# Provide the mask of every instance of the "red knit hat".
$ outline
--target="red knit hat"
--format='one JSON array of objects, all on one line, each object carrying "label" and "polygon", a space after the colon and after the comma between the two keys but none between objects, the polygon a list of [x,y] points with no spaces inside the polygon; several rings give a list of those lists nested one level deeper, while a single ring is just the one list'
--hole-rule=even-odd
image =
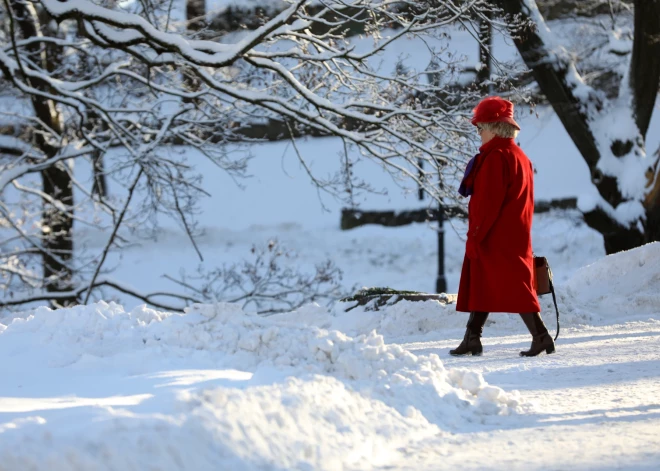
[{"label": "red knit hat", "polygon": [[514,106],[512,102],[503,99],[499,97],[487,97],[481,101],[473,111],[474,115],[471,122],[475,126],[479,123],[502,122],[510,124],[520,131],[520,127],[513,118],[513,114]]}]

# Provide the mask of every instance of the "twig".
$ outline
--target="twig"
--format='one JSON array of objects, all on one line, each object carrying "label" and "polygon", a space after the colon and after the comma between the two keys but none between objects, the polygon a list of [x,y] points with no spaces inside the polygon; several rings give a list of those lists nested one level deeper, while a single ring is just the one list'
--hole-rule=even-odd
[{"label": "twig", "polygon": [[97,277],[104,263],[110,249],[110,248],[114,242],[115,237],[121,225],[129,206],[136,187],[143,173],[143,167],[140,168],[130,188],[125,203],[113,228],[113,230],[107,242],[98,264],[90,282],[83,304],[87,304],[88,302]]}]

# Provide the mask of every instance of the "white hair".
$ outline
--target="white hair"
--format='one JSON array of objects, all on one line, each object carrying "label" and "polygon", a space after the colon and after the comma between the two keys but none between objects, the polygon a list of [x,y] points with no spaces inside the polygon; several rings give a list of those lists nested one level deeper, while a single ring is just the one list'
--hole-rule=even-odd
[{"label": "white hair", "polygon": [[507,138],[515,138],[518,136],[519,130],[512,125],[508,123],[502,122],[486,122],[482,123],[478,123],[482,129],[486,130],[500,137]]}]

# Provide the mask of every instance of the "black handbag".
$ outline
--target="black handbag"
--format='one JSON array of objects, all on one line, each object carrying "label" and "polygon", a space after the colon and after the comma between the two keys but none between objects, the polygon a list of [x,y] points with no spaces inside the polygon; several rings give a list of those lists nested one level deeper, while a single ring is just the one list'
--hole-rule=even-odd
[{"label": "black handbag", "polygon": [[557,340],[560,329],[559,312],[557,304],[553,281],[553,275],[549,264],[546,257],[542,257],[534,255],[534,277],[535,289],[538,296],[541,296],[547,294],[552,294],[553,302],[556,310],[557,330],[554,340]]}]

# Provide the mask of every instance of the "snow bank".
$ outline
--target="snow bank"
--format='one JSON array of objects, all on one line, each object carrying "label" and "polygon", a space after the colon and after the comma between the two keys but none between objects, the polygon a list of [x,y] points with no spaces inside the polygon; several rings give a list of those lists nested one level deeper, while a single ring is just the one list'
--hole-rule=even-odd
[{"label": "snow bank", "polygon": [[[186,462],[186,469],[259,469],[263,467],[326,469],[375,466],[392,458],[386,453],[402,453],[401,448],[429,437],[439,437],[494,416],[507,415],[531,409],[518,395],[487,384],[479,373],[461,369],[446,370],[437,355],[416,356],[400,346],[385,344],[382,336],[373,332],[353,338],[338,331],[289,324],[244,313],[237,305],[196,305],[183,315],[160,312],[141,306],[127,313],[120,305],[102,303],[53,311],[43,307],[0,326],[0,355],[4,362],[0,374],[10,379],[0,390],[0,416],[0,469],[143,469],[148,466],[163,469],[175,469],[178,463]],[[12,398],[12,387],[33,381],[36,374],[54,391],[51,398]],[[202,372],[190,370],[194,364],[208,365]],[[138,384],[143,386],[118,388],[117,384]],[[75,391],[64,399],[59,390]],[[171,372],[186,365],[187,372]],[[57,388],[47,379],[56,378]]]},{"label": "snow bank", "polygon": [[[28,335],[34,343],[49,347],[47,360],[50,366],[59,367],[105,357],[132,359],[136,355],[157,353],[162,356],[175,355],[195,350],[212,359],[218,367],[252,371],[265,367],[287,369],[296,375],[307,374],[329,375],[345,381],[359,389],[365,387],[404,414],[409,414],[409,406],[420,408],[428,420],[445,428],[457,426],[469,415],[482,412],[489,414],[507,414],[518,410],[519,405],[514,395],[501,393],[494,401],[484,401],[484,396],[479,394],[486,385],[478,379],[479,387],[462,386],[463,376],[471,374],[446,371],[437,355],[416,356],[399,346],[385,344],[383,336],[373,331],[353,338],[337,330],[327,330],[312,326],[295,326],[243,312],[236,304],[194,305],[183,315],[160,312],[141,306],[128,313],[116,304],[99,303],[94,305],[52,311],[46,307],[38,309],[26,319],[14,319],[2,333],[2,340],[23,339]],[[443,411],[439,400],[451,407]],[[133,366],[133,373],[140,373],[140,366]]]},{"label": "snow bank", "polygon": [[660,316],[660,243],[654,242],[638,248],[608,256],[577,271],[566,285],[565,303],[567,308],[575,310],[579,309],[597,314],[602,321],[646,320],[651,316]]},{"label": "snow bank", "polygon": [[61,469],[181,470],[312,469],[363,469],[384,464],[402,454],[400,448],[435,437],[446,435],[419,415],[402,416],[383,403],[357,393],[340,381],[331,377],[316,376],[306,379],[291,377],[281,383],[241,389],[231,388],[215,388],[192,392],[182,391],[176,399],[161,404],[159,412],[154,414],[134,413],[116,408],[107,411],[95,420],[81,420],[73,415],[80,427],[62,432],[63,423],[57,422],[50,427],[43,421],[33,420],[30,428],[24,423],[14,424],[22,433],[21,440],[3,440],[0,450],[0,470]]}]

